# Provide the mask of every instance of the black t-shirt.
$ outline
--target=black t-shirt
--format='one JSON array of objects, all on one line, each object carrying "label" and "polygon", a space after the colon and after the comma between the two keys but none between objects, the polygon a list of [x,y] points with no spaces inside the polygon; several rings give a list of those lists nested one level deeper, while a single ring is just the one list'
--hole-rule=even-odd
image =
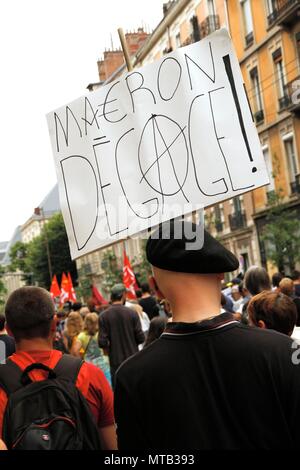
[{"label": "black t-shirt", "polygon": [[293,287],[295,287],[295,295],[298,297],[300,297],[300,284],[297,284]]},{"label": "black t-shirt", "polygon": [[99,347],[108,348],[111,367],[115,369],[124,361],[129,357],[138,351],[138,345],[146,340],[141,328],[141,323],[137,313],[132,310],[131,309],[119,304],[115,304],[106,309],[99,317]]},{"label": "black t-shirt", "polygon": [[0,335],[0,341],[4,342],[5,346],[5,352],[6,358],[10,357],[11,355],[15,353],[15,339],[10,336],[6,334],[2,334],[4,335]]},{"label": "black t-shirt", "polygon": [[142,307],[144,312],[146,312],[150,320],[154,317],[159,315],[159,308],[155,299],[153,296],[148,296],[150,297],[147,297],[139,299],[139,303]]},{"label": "black t-shirt", "polygon": [[234,320],[231,314],[225,313],[212,320],[193,324],[181,323],[169,323],[164,334],[160,338],[123,364],[117,373],[115,393],[115,413],[120,450],[135,449],[151,450],[224,449],[287,449],[300,447],[300,349],[296,350],[291,338],[274,331],[245,326]]}]

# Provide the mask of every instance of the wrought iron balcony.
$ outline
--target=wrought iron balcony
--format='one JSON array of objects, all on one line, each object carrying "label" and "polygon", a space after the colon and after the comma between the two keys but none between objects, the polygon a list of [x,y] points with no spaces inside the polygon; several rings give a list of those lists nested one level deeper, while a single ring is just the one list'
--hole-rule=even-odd
[{"label": "wrought iron balcony", "polygon": [[232,231],[245,228],[247,227],[247,223],[246,216],[245,212],[237,212],[233,214],[230,214],[229,217],[229,223],[231,231]]},{"label": "wrought iron balcony", "polygon": [[220,28],[220,26],[219,15],[209,15],[205,20],[201,22],[200,27],[200,35],[201,39],[207,36],[215,31]]},{"label": "wrought iron balcony", "polygon": [[299,173],[296,177],[295,181],[290,183],[291,190],[291,194],[294,195],[298,194],[299,196],[300,194],[300,175]]},{"label": "wrought iron balcony", "polygon": [[216,220],[215,223],[215,227],[217,232],[219,233],[223,231],[223,224],[221,220]]},{"label": "wrought iron balcony", "polygon": [[269,27],[270,27],[276,24],[281,25],[287,27],[291,26],[299,20],[299,16],[298,15],[300,11],[300,0],[277,0],[275,8],[272,12],[268,17],[268,23]]},{"label": "wrought iron balcony", "polygon": [[300,75],[299,75],[285,86],[285,92],[288,97],[289,95],[289,110],[294,113],[300,113]]},{"label": "wrought iron balcony", "polygon": [[251,33],[249,33],[246,37],[245,35],[245,39],[246,47],[250,47],[253,44],[254,40],[254,35],[252,31]]},{"label": "wrought iron balcony", "polygon": [[264,111],[262,110],[260,110],[255,113],[254,112],[254,117],[256,124],[261,124],[264,120]]},{"label": "wrought iron balcony", "polygon": [[279,111],[282,111],[288,109],[291,105],[291,100],[290,96],[289,96],[287,91],[285,91],[285,93],[283,97],[282,97],[278,100],[279,104]]}]

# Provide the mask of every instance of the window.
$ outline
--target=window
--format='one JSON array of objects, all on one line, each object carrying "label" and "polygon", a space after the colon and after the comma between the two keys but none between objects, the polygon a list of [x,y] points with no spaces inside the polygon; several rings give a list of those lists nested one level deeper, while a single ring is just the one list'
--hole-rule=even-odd
[{"label": "window", "polygon": [[278,48],[273,54],[273,59],[275,67],[276,79],[277,86],[280,99],[281,97],[282,99],[285,95],[285,85],[286,85],[285,81],[285,77],[283,63],[281,48]]},{"label": "window", "polygon": [[269,14],[275,13],[273,12],[277,10],[277,0],[267,0],[268,10]]},{"label": "window", "polygon": [[176,48],[179,48],[181,46],[180,33],[180,32],[176,34],[175,38],[175,42]]},{"label": "window", "polygon": [[250,266],[248,253],[241,253],[240,258],[240,268],[243,273],[245,273],[248,269]]},{"label": "window", "polygon": [[238,196],[233,198],[233,204],[234,212],[235,214],[243,212],[242,211],[242,207],[241,198]]},{"label": "window", "polygon": [[223,212],[219,204],[214,207],[214,215],[215,227],[217,232],[222,232],[223,228]]},{"label": "window", "polygon": [[300,32],[297,32],[295,36],[296,45],[296,49],[299,63],[300,61]]},{"label": "window", "polygon": [[269,192],[274,191],[275,189],[275,182],[273,174],[272,160],[270,156],[268,144],[262,148],[262,149],[265,162],[269,177],[270,181],[270,183],[267,187],[266,185],[266,191]]},{"label": "window", "polygon": [[195,15],[193,15],[189,20],[189,24],[190,36],[192,40],[192,42],[196,42],[200,40],[200,30],[199,26],[198,17]]},{"label": "window", "polygon": [[241,2],[244,26],[245,36],[246,46],[250,46],[253,42],[253,25],[251,7],[251,1],[249,0],[240,0]]},{"label": "window", "polygon": [[262,97],[257,66],[250,71],[250,75],[252,95],[252,100],[254,113],[254,117],[257,124],[263,122],[264,118],[263,108]]},{"label": "window", "polygon": [[296,181],[296,177],[298,173],[298,166],[296,154],[295,152],[294,137],[293,135],[283,136],[285,150],[287,161],[288,166],[289,176],[290,183],[295,183]]},{"label": "window", "polygon": [[208,10],[208,15],[212,16],[215,15],[215,9],[214,0],[207,0]]}]

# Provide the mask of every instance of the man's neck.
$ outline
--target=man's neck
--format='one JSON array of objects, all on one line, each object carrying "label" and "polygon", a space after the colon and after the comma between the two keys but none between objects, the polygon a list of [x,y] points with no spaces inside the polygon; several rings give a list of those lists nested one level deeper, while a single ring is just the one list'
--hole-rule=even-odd
[{"label": "man's neck", "polygon": [[36,339],[24,339],[20,341],[16,344],[16,350],[19,351],[48,351],[53,349],[53,347],[52,340],[48,339],[38,338],[34,338]]},{"label": "man's neck", "polygon": [[212,318],[212,317],[220,315],[221,311],[221,308],[219,304],[211,305],[203,308],[195,306],[194,309],[188,308],[189,307],[177,308],[176,305],[172,306],[173,312],[172,318],[174,322],[193,323],[201,321]]},{"label": "man's neck", "polygon": [[111,305],[123,305],[123,301],[115,301],[111,303],[113,304]]},{"label": "man's neck", "polygon": [[206,289],[193,289],[190,293],[190,295],[174,295],[173,301],[171,302],[173,322],[179,322],[192,323],[204,320],[213,316],[218,316],[221,312],[221,301],[218,287],[212,287],[206,286]]},{"label": "man's neck", "polygon": [[4,329],[2,330],[0,330],[0,335],[6,335],[7,333],[8,332]]},{"label": "man's neck", "polygon": [[150,293],[143,293],[142,296],[142,298],[147,298],[151,296]]}]

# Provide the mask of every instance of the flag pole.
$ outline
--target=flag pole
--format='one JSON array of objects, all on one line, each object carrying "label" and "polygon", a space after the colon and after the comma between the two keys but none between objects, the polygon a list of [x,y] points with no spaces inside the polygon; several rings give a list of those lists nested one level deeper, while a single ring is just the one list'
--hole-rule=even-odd
[{"label": "flag pole", "polygon": [[[132,63],[128,46],[124,32],[123,28],[119,27],[121,28],[118,28],[118,33],[121,44],[122,49],[125,60],[126,65],[128,72],[132,71],[133,69]],[[123,256],[125,251],[126,254],[126,243],[124,239],[122,243],[123,247]]]},{"label": "flag pole", "polygon": [[[129,72],[133,70],[133,68],[127,43],[123,28],[118,28],[118,32],[125,60],[127,68]],[[193,211],[192,214],[192,219],[193,223],[197,223],[197,211]],[[125,251],[125,243],[123,240],[123,248]]]},{"label": "flag pole", "polygon": [[118,28],[118,32],[125,60],[127,68],[127,69],[129,72],[133,70],[133,68],[132,64],[128,47],[126,39],[123,28]]}]

